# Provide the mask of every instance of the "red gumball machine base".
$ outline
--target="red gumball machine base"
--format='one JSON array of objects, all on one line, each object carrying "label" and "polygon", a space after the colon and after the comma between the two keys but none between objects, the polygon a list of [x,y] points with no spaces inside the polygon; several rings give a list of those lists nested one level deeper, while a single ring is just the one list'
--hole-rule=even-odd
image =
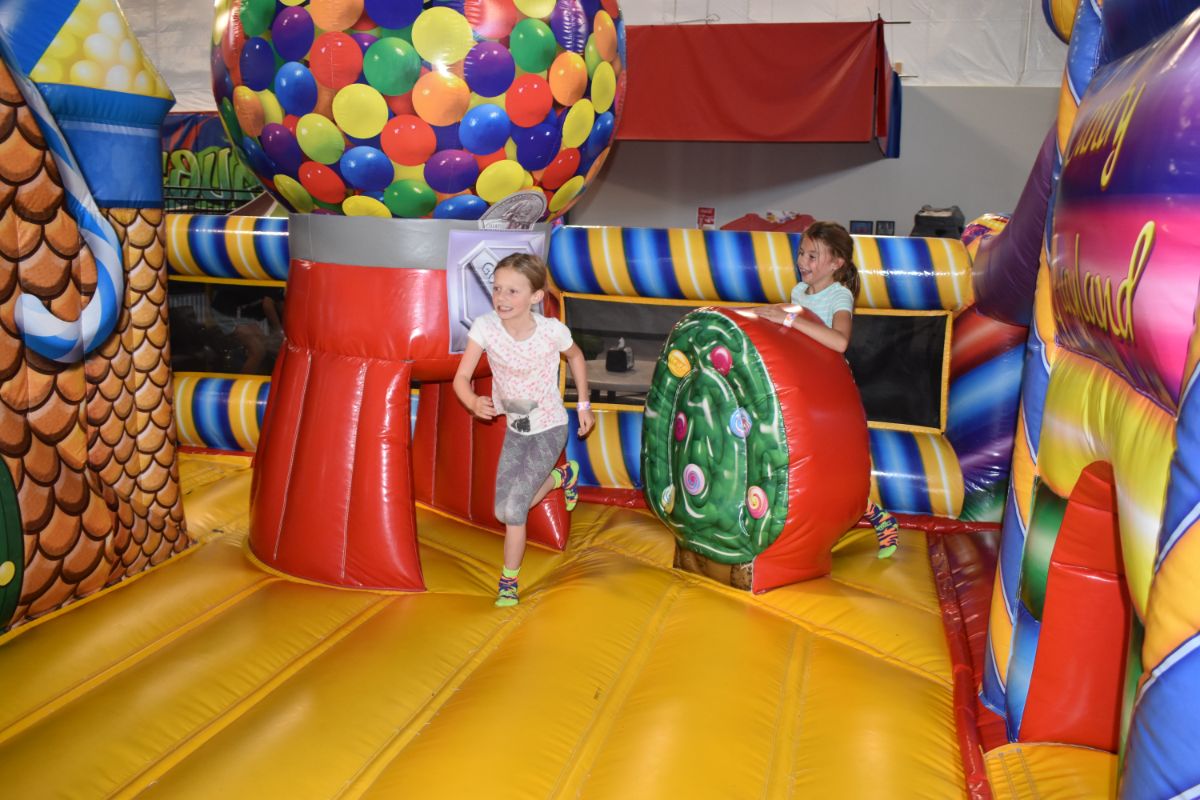
[{"label": "red gumball machine base", "polygon": [[[285,343],[276,366],[255,465],[252,489],[249,544],[253,555],[268,567],[308,580],[352,588],[419,591],[424,589],[417,544],[410,383],[434,384],[451,379],[460,357],[449,352],[445,269],[367,266],[292,258],[285,309]],[[459,408],[446,384],[441,393],[443,402],[422,402],[417,429],[427,433],[415,451],[422,501],[487,529],[504,530],[491,512],[495,465],[504,433],[502,424],[480,424]],[[554,493],[529,515],[529,538],[559,549],[565,546],[568,521],[561,497]],[[475,475],[468,490],[434,492],[438,476]],[[467,447],[446,449],[445,441],[466,441]]]}]

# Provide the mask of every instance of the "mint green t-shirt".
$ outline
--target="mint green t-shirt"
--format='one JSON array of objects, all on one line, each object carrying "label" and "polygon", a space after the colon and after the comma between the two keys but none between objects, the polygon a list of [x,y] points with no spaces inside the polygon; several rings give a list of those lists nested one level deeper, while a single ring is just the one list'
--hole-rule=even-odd
[{"label": "mint green t-shirt", "polygon": [[854,298],[849,289],[840,283],[834,282],[821,291],[814,294],[807,294],[808,285],[800,281],[792,291],[790,299],[792,304],[801,306],[812,311],[823,321],[826,326],[831,327],[834,315],[839,311],[846,311],[853,314],[854,304]]}]

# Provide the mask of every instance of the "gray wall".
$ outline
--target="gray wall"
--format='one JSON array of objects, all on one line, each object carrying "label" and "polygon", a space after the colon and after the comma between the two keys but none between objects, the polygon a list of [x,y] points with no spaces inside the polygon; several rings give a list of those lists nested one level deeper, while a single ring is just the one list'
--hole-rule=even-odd
[{"label": "gray wall", "polygon": [[696,227],[697,206],[715,207],[717,226],[749,212],[794,211],[846,223],[851,219],[895,220],[897,235],[910,232],[914,213],[924,204],[961,207],[968,220],[983,213],[1012,210],[1057,108],[1058,89],[1037,87],[946,87],[906,86],[903,93],[901,158],[883,160],[874,144],[842,144],[618,142],[601,179],[569,213],[572,224],[662,227]]}]

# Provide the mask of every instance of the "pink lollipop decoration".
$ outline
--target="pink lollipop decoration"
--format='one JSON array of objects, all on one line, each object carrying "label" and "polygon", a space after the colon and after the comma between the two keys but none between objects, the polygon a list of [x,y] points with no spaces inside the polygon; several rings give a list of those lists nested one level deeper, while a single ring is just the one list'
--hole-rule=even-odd
[{"label": "pink lollipop decoration", "polygon": [[688,425],[686,416],[682,412],[678,412],[675,417],[674,424],[674,436],[677,441],[682,441],[686,434]]},{"label": "pink lollipop decoration", "polygon": [[769,502],[765,492],[760,486],[752,486],[748,489],[746,502],[747,508],[751,517],[755,519],[760,519],[767,513],[769,506]]},{"label": "pink lollipop decoration", "polygon": [[695,464],[688,464],[683,471],[683,488],[690,494],[694,496],[699,494],[705,489],[706,483],[704,474],[700,467]]}]

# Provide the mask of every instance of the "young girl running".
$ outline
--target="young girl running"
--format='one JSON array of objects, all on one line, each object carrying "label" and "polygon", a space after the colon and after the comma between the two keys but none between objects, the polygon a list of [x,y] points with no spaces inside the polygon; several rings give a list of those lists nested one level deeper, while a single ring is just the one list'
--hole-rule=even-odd
[{"label": "young girl running", "polygon": [[[853,261],[853,240],[844,227],[835,222],[814,222],[805,230],[797,260],[801,280],[792,291],[789,304],[766,306],[757,310],[758,316],[801,331],[824,346],[843,354],[848,347],[853,321],[854,301],[859,289],[858,271]],[[869,500],[865,516],[876,530],[879,558],[888,558],[896,551],[898,540],[898,526],[893,516]],[[823,324],[819,324],[797,313],[804,308],[813,311]]]},{"label": "young girl running", "polygon": [[[487,420],[503,414],[508,419],[498,467],[495,494],[495,515],[505,525],[504,562],[498,590],[497,607],[518,604],[518,576],[525,549],[527,512],[553,488],[563,487],[568,511],[573,509],[577,500],[578,465],[570,460],[565,468],[554,468],[566,442],[568,418],[559,392],[558,369],[560,355],[565,356],[580,398],[589,397],[584,356],[564,324],[533,312],[532,308],[543,300],[548,268],[541,258],[528,254],[514,254],[499,261],[493,275],[493,311],[476,319],[469,332],[468,342],[453,381],[455,393],[464,406],[479,418]],[[493,376],[493,397],[478,396],[471,387],[471,376],[486,350]],[[585,437],[595,424],[594,416],[586,399],[578,402],[579,436]]]}]

